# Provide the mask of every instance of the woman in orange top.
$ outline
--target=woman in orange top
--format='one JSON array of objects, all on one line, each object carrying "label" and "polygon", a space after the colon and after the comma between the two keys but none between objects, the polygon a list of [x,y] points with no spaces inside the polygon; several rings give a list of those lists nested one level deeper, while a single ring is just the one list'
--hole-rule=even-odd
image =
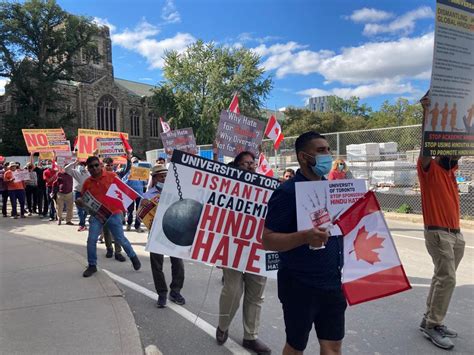
[{"label": "woman in orange top", "polygon": [[351,174],[347,165],[343,159],[336,159],[333,163],[331,171],[329,172],[328,179],[329,180],[351,179],[352,178],[352,174]]},{"label": "woman in orange top", "polygon": [[17,206],[17,199],[20,204],[20,214],[21,218],[25,218],[25,183],[22,181],[15,181],[14,173],[19,166],[16,162],[11,162],[8,166],[8,170],[4,173],[4,182],[6,182],[12,207],[12,218],[18,219]]}]

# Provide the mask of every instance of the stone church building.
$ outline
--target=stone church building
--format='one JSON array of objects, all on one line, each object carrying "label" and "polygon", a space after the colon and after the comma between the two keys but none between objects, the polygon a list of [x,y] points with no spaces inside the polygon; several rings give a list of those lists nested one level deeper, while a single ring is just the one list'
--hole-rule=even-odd
[{"label": "stone church building", "polygon": [[[109,29],[105,26],[101,27],[97,42],[99,52],[101,56],[101,60],[75,68],[74,81],[58,82],[58,89],[67,99],[65,103],[61,105],[63,109],[75,113],[73,131],[77,132],[77,128],[84,128],[126,132],[136,155],[143,159],[145,158],[145,151],[163,147],[160,138],[161,128],[158,115],[147,104],[146,98],[152,95],[153,86],[114,77],[112,58],[112,48]],[[15,105],[9,92],[7,84],[5,94],[0,97],[0,125],[3,125],[2,116],[15,111]],[[80,53],[75,60],[84,64],[88,61]]]}]

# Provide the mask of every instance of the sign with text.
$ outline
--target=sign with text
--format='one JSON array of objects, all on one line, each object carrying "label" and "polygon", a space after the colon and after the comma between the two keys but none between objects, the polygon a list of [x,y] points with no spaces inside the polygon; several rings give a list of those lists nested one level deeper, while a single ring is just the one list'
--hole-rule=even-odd
[{"label": "sign with text", "polygon": [[[82,161],[86,160],[90,156],[92,156],[94,151],[98,148],[98,138],[120,138],[121,132],[99,130],[85,129],[78,129],[77,145],[77,158]],[[128,133],[122,133],[127,140],[128,138]],[[126,159],[124,157],[120,163],[126,163]]]},{"label": "sign with text", "polygon": [[320,181],[299,182],[295,184],[297,212],[297,225],[299,231],[309,229],[313,227],[327,227],[332,224],[333,220],[340,215],[367,192],[366,181],[361,179],[352,179],[350,180],[342,180]]},{"label": "sign with text", "polygon": [[145,167],[140,167],[132,166],[131,169],[130,175],[128,179],[131,180],[148,181],[149,179],[150,169]]},{"label": "sign with text", "polygon": [[59,128],[55,129],[22,129],[23,136],[29,153],[38,152],[47,152],[63,150],[70,150],[69,144],[67,140],[63,128]]},{"label": "sign with text", "polygon": [[121,138],[97,138],[97,145],[98,153],[101,158],[110,157],[112,158],[126,155],[125,147]]},{"label": "sign with text", "polygon": [[15,182],[26,181],[30,180],[30,174],[28,170],[26,169],[18,169],[13,172],[13,176],[15,180]]},{"label": "sign with text", "polygon": [[69,150],[67,151],[59,151],[55,152],[56,156],[56,160],[57,164],[61,167],[65,167],[67,164],[71,163],[73,159],[72,154],[73,153]]},{"label": "sign with text", "polygon": [[142,222],[147,228],[149,230],[151,230],[153,221],[156,214],[157,207],[159,202],[161,193],[157,193],[154,195],[150,195],[148,190],[148,192],[144,194],[137,211],[137,215]]},{"label": "sign with text", "polygon": [[216,141],[219,154],[230,157],[234,157],[243,151],[251,151],[255,156],[259,156],[259,146],[261,145],[265,123],[261,121],[228,111],[222,111],[217,131]]},{"label": "sign with text", "polygon": [[170,160],[174,150],[180,150],[192,154],[197,154],[198,150],[192,128],[184,128],[171,131],[165,133],[161,133],[161,137],[164,150],[167,155],[169,161]]},{"label": "sign with text", "polygon": [[251,273],[275,278],[278,267],[278,253],[263,250],[262,237],[269,197],[279,184],[278,180],[179,151],[175,149],[171,162],[174,173],[167,176],[150,233],[146,249],[148,251],[215,265]]},{"label": "sign with text", "polygon": [[54,152],[50,151],[48,152],[40,152],[39,155],[39,159],[42,160],[54,160],[55,155]]},{"label": "sign with text", "polygon": [[472,1],[462,1],[437,0],[433,62],[430,91],[430,107],[424,119],[423,146],[423,156],[463,156],[474,155],[474,37],[473,33],[474,19],[474,6]]}]

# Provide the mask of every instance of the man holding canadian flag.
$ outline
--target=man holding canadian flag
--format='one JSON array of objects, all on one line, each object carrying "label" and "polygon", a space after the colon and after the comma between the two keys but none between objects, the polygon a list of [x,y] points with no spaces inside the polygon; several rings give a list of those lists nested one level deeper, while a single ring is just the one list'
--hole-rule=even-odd
[{"label": "man holding canadian flag", "polygon": [[[86,208],[91,212],[89,231],[87,243],[87,250],[88,266],[82,276],[89,277],[97,271],[97,252],[96,243],[104,225],[106,224],[116,241],[121,245],[132,262],[133,268],[138,271],[141,266],[140,262],[130,243],[124,233],[122,223],[123,212],[125,212],[130,204],[138,197],[138,194],[121,181],[115,173],[106,171],[103,169],[99,160],[96,156],[91,156],[86,161],[87,168],[91,176],[84,182],[81,194],[82,197],[76,200],[76,203],[79,207]],[[94,203],[88,204],[83,200],[87,198]],[[91,206],[95,207],[93,210]]]}]

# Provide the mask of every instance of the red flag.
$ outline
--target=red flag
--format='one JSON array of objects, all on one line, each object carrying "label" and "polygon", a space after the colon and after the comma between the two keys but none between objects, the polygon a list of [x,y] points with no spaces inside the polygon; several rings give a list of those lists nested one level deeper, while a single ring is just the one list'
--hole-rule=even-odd
[{"label": "red flag", "polygon": [[160,117],[160,122],[162,127],[162,131],[165,133],[169,132],[170,130],[171,132],[171,129],[168,123],[164,121],[162,117]]},{"label": "red flag", "polygon": [[260,153],[259,158],[258,166],[256,172],[263,175],[270,177],[274,177],[274,173],[265,157],[263,153]]},{"label": "red flag", "polygon": [[238,93],[235,93],[229,106],[228,111],[238,114],[240,114],[239,104]]},{"label": "red flag", "polygon": [[274,149],[276,150],[278,149],[281,142],[284,138],[280,125],[276,119],[275,116],[272,115],[269,119],[267,126],[265,130],[265,134],[266,136],[274,141]]},{"label": "red flag", "polygon": [[104,204],[112,210],[116,209],[120,209],[125,212],[132,202],[133,203],[136,198],[140,196],[139,194],[123,182],[117,177],[116,177],[113,182],[109,187],[104,198]]},{"label": "red flag", "polygon": [[128,152],[129,152],[133,150],[128,141],[123,134],[124,133],[120,133],[120,137],[123,143],[124,147],[127,153]]},{"label": "red flag", "polygon": [[77,148],[78,137],[76,136],[74,140],[73,147],[72,151],[75,151]]},{"label": "red flag", "polygon": [[343,289],[349,304],[353,305],[384,297],[404,291],[411,288],[384,217],[374,193],[369,191],[348,209],[334,222],[340,229],[344,237],[343,241],[344,249]]}]

